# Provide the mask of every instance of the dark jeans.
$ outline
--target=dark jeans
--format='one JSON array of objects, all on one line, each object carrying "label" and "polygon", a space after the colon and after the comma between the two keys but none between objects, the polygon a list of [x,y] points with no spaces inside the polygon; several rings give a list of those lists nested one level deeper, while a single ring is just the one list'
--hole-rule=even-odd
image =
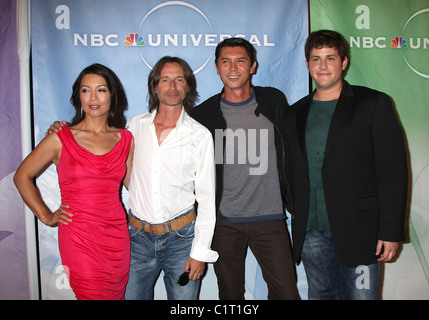
[{"label": "dark jeans", "polygon": [[301,256],[308,282],[308,299],[313,300],[376,300],[378,297],[380,278],[380,263],[376,263],[371,265],[363,265],[351,268],[342,266],[337,260],[332,241],[332,236],[330,231],[307,230]]},{"label": "dark jeans", "polygon": [[290,240],[288,231],[284,220],[278,220],[243,223],[233,223],[229,222],[219,213],[217,217],[217,221],[213,241],[212,248],[219,253],[219,259],[214,265],[214,270],[217,277],[219,292],[219,298],[222,300],[244,300],[245,286],[245,259],[248,246],[249,247],[261,268],[263,277],[268,286],[268,299],[299,299],[299,295],[296,284],[296,275],[294,265],[292,261]]}]

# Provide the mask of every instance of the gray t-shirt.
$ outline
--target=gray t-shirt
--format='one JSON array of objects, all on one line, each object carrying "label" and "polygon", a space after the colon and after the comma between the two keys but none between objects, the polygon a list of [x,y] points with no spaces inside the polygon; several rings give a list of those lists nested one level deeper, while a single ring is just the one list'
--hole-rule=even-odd
[{"label": "gray t-shirt", "polygon": [[254,112],[257,106],[254,94],[246,101],[234,104],[221,98],[221,110],[228,126],[224,133],[224,188],[219,210],[230,222],[246,222],[283,219],[285,215],[281,196],[277,165],[276,151],[274,141],[274,128],[272,123],[262,115],[256,116]]}]

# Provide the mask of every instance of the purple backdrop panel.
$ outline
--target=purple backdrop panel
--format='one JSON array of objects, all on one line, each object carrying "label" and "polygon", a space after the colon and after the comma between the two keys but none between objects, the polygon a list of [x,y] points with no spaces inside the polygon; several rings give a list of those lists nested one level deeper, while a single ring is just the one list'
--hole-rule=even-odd
[{"label": "purple backdrop panel", "polygon": [[19,66],[17,50],[16,7],[16,0],[1,0],[0,5],[0,113],[0,231],[0,299],[28,299],[27,284],[26,255],[24,225],[24,212],[21,198],[13,182],[13,175],[21,161],[20,107],[19,100]]}]

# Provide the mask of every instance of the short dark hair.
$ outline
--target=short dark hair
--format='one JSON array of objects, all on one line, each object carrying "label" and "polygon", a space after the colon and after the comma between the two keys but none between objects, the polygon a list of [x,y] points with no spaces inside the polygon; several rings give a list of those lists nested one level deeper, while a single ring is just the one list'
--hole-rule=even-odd
[{"label": "short dark hair", "polygon": [[78,77],[75,81],[72,88],[72,95],[70,101],[74,107],[76,112],[72,120],[71,125],[75,125],[82,121],[85,117],[85,113],[83,112],[80,97],[80,89],[82,78],[88,74],[95,74],[104,78],[110,93],[111,102],[107,122],[109,126],[119,128],[125,128],[126,124],[126,119],[124,113],[128,107],[128,103],[124,88],[121,82],[115,73],[109,68],[103,65],[97,63],[89,66],[82,70]]},{"label": "short dark hair", "polygon": [[215,64],[218,65],[218,59],[220,55],[221,50],[225,47],[234,47],[238,46],[243,47],[245,48],[250,59],[250,62],[252,66],[254,62],[257,62],[257,52],[255,48],[250,42],[245,39],[241,38],[237,38],[233,37],[234,38],[229,38],[225,39],[218,44],[215,51]]},{"label": "short dark hair", "polygon": [[198,93],[196,87],[197,86],[195,76],[192,70],[186,61],[178,57],[164,56],[157,62],[151,71],[148,77],[148,86],[149,108],[149,113],[156,109],[158,112],[159,104],[159,99],[156,93],[156,88],[159,83],[161,75],[162,70],[166,63],[175,63],[179,64],[182,69],[188,88],[188,92],[183,102],[185,112],[190,113],[195,104],[198,99]]},{"label": "short dark hair", "polygon": [[313,31],[308,37],[305,44],[305,57],[308,62],[311,50],[315,48],[318,49],[325,47],[334,48],[337,50],[342,61],[345,57],[349,58],[349,44],[341,34],[335,31],[323,29],[324,30]]}]

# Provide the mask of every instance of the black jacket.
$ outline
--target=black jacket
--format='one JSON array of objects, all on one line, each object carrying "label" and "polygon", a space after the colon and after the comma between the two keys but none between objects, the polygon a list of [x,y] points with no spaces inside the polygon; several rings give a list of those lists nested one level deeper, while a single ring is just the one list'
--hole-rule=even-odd
[{"label": "black jacket", "polygon": [[[377,263],[376,246],[378,240],[397,242],[405,240],[404,221],[407,199],[408,175],[407,158],[403,135],[390,100],[386,94],[364,87],[350,85],[345,81],[330,124],[322,170],[322,176],[329,222],[335,251],[339,262],[348,267]],[[310,191],[305,136],[307,119],[311,102],[313,98],[314,92],[296,103],[289,108],[286,121],[288,137],[289,157],[292,169],[290,178],[295,210],[292,222],[293,254],[294,261],[298,263],[304,240],[309,210],[308,206]]]},{"label": "black jacket", "polygon": [[[289,210],[291,203],[291,198],[285,170],[286,166],[286,134],[284,122],[284,118],[286,110],[289,106],[285,95],[277,89],[269,87],[260,87],[254,86],[255,96],[258,106],[255,111],[256,115],[262,114],[273,123],[275,132],[275,145],[277,153],[277,164],[281,189],[284,206]],[[208,99],[198,106],[195,107],[191,113],[192,117],[209,129],[215,140],[215,130],[218,129],[226,130],[226,122],[220,108],[221,93],[220,93]],[[223,164],[216,164],[216,209],[218,210],[222,195],[223,189]]]}]

